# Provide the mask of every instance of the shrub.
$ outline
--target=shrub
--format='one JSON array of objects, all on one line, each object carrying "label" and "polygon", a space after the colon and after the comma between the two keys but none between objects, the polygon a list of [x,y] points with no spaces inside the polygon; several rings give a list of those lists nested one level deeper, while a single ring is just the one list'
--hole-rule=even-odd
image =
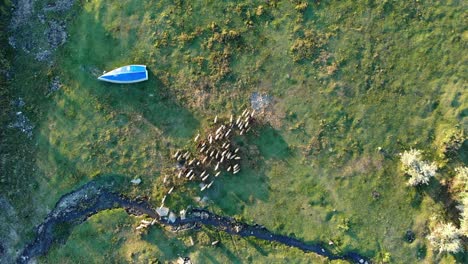
[{"label": "shrub", "polygon": [[427,238],[430,242],[432,246],[440,252],[457,253],[463,251],[460,230],[458,229],[451,223],[444,224],[440,223],[435,228]]},{"label": "shrub", "polygon": [[415,186],[423,184],[428,184],[431,177],[434,177],[438,166],[434,163],[428,163],[427,161],[423,161],[421,155],[421,151],[412,149],[401,154],[401,162],[403,166],[404,172],[412,177],[408,180],[408,185]]}]

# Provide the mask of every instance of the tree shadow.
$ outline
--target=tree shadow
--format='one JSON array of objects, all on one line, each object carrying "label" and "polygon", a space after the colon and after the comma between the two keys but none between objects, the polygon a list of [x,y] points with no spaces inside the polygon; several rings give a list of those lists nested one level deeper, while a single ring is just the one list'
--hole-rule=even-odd
[{"label": "tree shadow", "polygon": [[270,189],[268,179],[265,173],[268,170],[267,165],[268,160],[288,158],[290,152],[287,144],[280,134],[270,126],[252,129],[252,132],[243,137],[241,136],[234,138],[234,144],[240,148],[241,164],[241,171],[237,174],[233,175],[229,173],[223,174],[218,181],[216,181],[214,187],[209,193],[215,204],[225,214],[233,216],[241,214],[247,206],[252,205],[258,200],[263,201],[268,201]]},{"label": "tree shadow", "polygon": [[246,240],[248,244],[263,256],[267,256],[268,254],[268,252],[264,250],[264,248],[258,243],[253,239],[251,239],[247,238]]},{"label": "tree shadow", "polygon": [[458,154],[458,158],[466,167],[468,164],[468,139],[466,140],[464,140],[457,154]]},{"label": "tree shadow", "polygon": [[423,192],[430,197],[437,203],[442,203],[449,218],[449,220],[457,225],[460,223],[459,214],[460,212],[458,208],[457,210],[458,202],[453,199],[453,198],[450,194],[448,185],[442,185],[437,179],[433,178],[430,181],[428,186],[417,186],[418,192]]},{"label": "tree shadow", "polygon": [[117,112],[137,113],[154,126],[158,128],[167,136],[181,138],[190,138],[194,133],[195,129],[199,126],[199,122],[190,111],[182,106],[182,104],[176,101],[175,97],[167,87],[155,76],[149,70],[149,80],[142,83],[124,85],[118,84],[104,83],[96,80],[95,89],[89,92],[96,94],[100,99],[110,109]]},{"label": "tree shadow", "polygon": [[283,159],[289,157],[291,153],[288,145],[282,137],[277,130],[270,126],[263,126],[256,131],[257,137],[251,139],[251,143],[255,144],[258,148],[260,152],[261,157],[267,160],[272,159]]},{"label": "tree shadow", "polygon": [[162,255],[157,257],[162,257],[165,261],[170,261],[175,259],[179,257],[179,256],[184,257],[188,256],[192,252],[193,252],[192,248],[186,246],[185,243],[176,237],[172,237],[168,236],[166,232],[164,231],[162,227],[154,226],[149,229],[148,233],[142,236],[142,240],[143,240],[157,247]]}]

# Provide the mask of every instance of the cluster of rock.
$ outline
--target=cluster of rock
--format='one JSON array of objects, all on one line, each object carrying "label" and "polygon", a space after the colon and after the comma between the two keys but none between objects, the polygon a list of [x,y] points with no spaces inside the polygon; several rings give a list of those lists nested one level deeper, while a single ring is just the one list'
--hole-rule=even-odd
[{"label": "cluster of rock", "polygon": [[25,105],[24,101],[21,97],[10,103],[19,111],[17,111],[10,117],[14,120],[7,126],[10,128],[17,129],[23,133],[29,138],[32,138],[34,126],[30,120],[24,113],[22,109]]},{"label": "cluster of rock", "polygon": [[[52,13],[63,15],[73,7],[75,0],[66,0],[48,1],[46,4],[32,0],[19,0],[13,2],[13,13],[10,25],[9,27],[12,33],[8,40],[9,44],[15,49],[19,49],[26,53],[30,53],[35,54],[34,58],[38,61],[45,62],[51,62],[53,53],[56,48],[65,43],[68,36],[64,20],[59,20],[47,14]],[[35,5],[44,5],[42,8]]]}]

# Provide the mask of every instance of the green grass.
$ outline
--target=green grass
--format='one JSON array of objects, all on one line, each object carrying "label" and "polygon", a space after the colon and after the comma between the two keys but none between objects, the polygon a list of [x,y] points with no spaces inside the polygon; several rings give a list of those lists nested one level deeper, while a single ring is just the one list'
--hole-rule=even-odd
[{"label": "green grass", "polygon": [[[400,169],[397,154],[409,148],[419,148],[441,164],[447,164],[439,154],[442,140],[453,131],[467,129],[468,98],[464,90],[467,33],[463,23],[463,3],[368,1],[323,1],[319,4],[312,3],[302,12],[295,9],[295,1],[247,1],[240,3],[216,1],[148,1],[130,0],[112,4],[105,1],[80,2],[74,8],[67,27],[70,35],[66,44],[56,52],[56,65],[49,68],[37,63],[30,63],[29,55],[22,55],[13,63],[16,68],[26,67],[11,85],[31,106],[28,110],[37,127],[33,142],[20,144],[37,146],[21,161],[19,149],[9,163],[12,187],[7,194],[23,217],[28,209],[35,208],[29,220],[22,220],[26,239],[31,237],[31,224],[40,222],[61,195],[92,179],[109,174],[123,175],[128,180],[138,176],[144,181],[139,187],[124,188],[128,195],[148,195],[158,204],[164,190],[160,176],[173,166],[169,159],[169,151],[185,146],[193,135],[209,126],[213,116],[240,112],[248,106],[251,92],[267,93],[274,98],[272,108],[262,118],[267,124],[257,130],[258,136],[251,135],[238,141],[244,145],[243,171],[235,176],[223,176],[206,195],[213,200],[210,210],[262,224],[278,233],[292,235],[309,242],[334,240],[336,251],[356,250],[377,260],[387,251],[395,263],[415,263],[420,253],[428,263],[435,259],[424,236],[428,219],[444,202],[433,195],[434,185],[416,190],[406,187],[406,179]],[[147,237],[138,238],[128,226],[114,235],[111,230],[131,221],[120,212],[113,228],[99,227],[100,214],[73,232],[65,246],[56,248],[41,261],[53,263],[62,258],[70,262],[80,259],[102,260],[110,256],[115,262],[130,261],[130,252],[140,245],[147,251],[139,250],[134,260],[142,262],[152,258],[168,261],[176,258],[178,252],[188,253],[201,262],[251,261],[272,262],[310,262],[311,255],[243,239],[243,247],[227,244],[220,249],[203,246],[190,249],[182,239],[155,227]],[[150,71],[150,81],[130,86],[108,84],[96,81],[94,74],[130,63],[147,64]],[[184,187],[167,201],[177,209],[185,207],[198,192],[193,188]],[[54,76],[59,76],[63,85],[60,92],[44,97],[48,82]],[[402,240],[408,229],[416,231],[417,240],[410,245]],[[453,165],[467,163],[463,159],[450,162],[438,177],[444,178]],[[290,49],[302,41],[311,45],[305,50]],[[20,135],[10,132],[11,142],[23,141]],[[380,192],[380,198],[373,199],[372,191]],[[86,241],[89,234],[95,241]],[[257,12],[261,4],[264,12]],[[5,182],[0,188],[7,189]]]},{"label": "green grass", "polygon": [[[130,217],[122,210],[114,210],[101,213],[92,217],[86,222],[74,229],[69,238],[69,242],[62,246],[53,248],[48,256],[40,258],[42,263],[100,263],[104,262],[121,263],[137,262],[162,263],[176,262],[179,256],[185,257],[189,255],[193,262],[216,263],[243,263],[253,261],[263,263],[278,263],[287,261],[289,263],[326,263],[324,259],[311,254],[305,254],[301,251],[274,244],[270,245],[250,238],[243,239],[207,229],[196,232],[192,231],[179,232],[177,236],[159,227],[154,227],[145,233],[140,235],[132,230],[138,225],[139,218]],[[215,241],[220,241],[216,247],[210,244]],[[190,238],[195,243],[192,247]]]}]

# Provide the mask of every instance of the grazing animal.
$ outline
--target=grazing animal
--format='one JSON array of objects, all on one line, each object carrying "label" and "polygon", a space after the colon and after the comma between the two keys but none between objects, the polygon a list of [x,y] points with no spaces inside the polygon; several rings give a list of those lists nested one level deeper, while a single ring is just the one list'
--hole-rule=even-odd
[{"label": "grazing animal", "polygon": [[212,185],[214,182],[215,181],[211,181],[207,186],[207,189],[209,189]]},{"label": "grazing animal", "polygon": [[151,223],[152,222],[144,219],[140,221],[142,222],[141,223],[145,225],[150,225]]}]

